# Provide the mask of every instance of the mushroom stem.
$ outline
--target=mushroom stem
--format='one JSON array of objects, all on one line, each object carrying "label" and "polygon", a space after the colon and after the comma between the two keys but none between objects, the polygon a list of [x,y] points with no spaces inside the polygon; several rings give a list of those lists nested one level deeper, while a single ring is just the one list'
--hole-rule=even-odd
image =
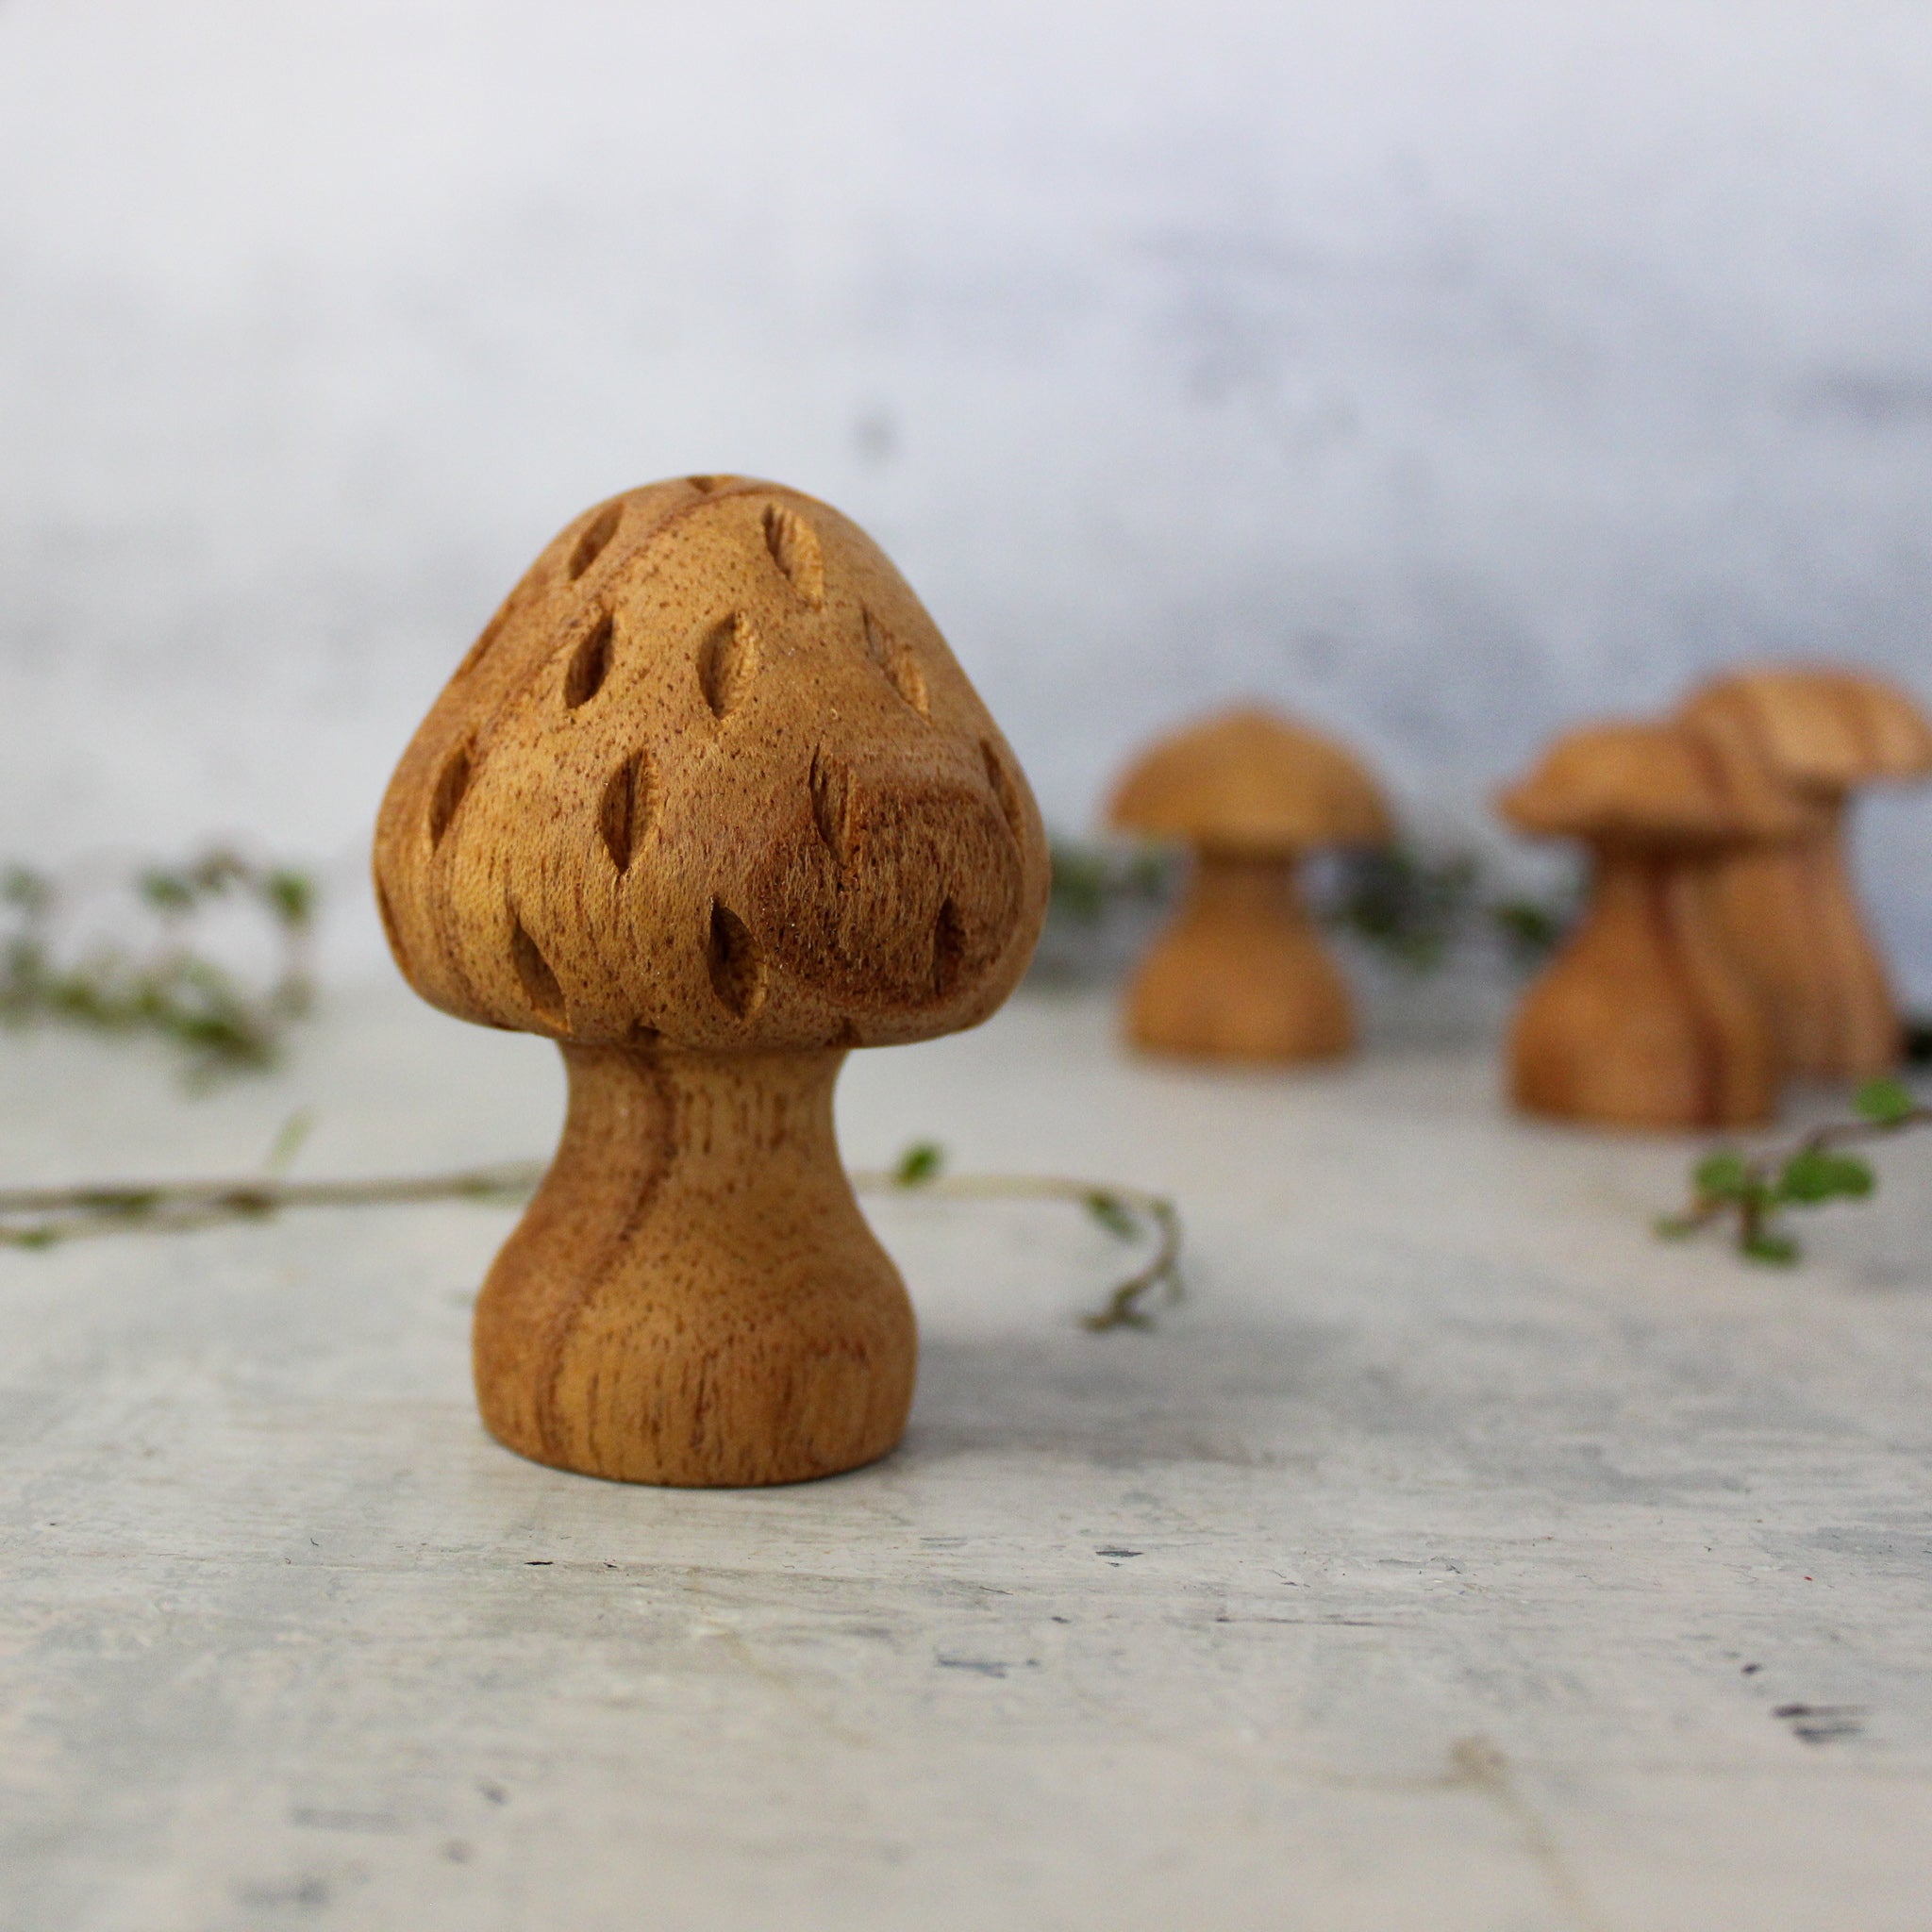
[{"label": "mushroom stem", "polygon": [[1242,854],[1211,848],[1199,851],[1182,908],[1143,962],[1128,996],[1127,1030],[1132,1042],[1150,1051],[1241,1059],[1301,1061],[1341,1056],[1355,1044],[1355,1021],[1346,983],[1324,945],[1299,891],[1294,857]]},{"label": "mushroom stem", "polygon": [[825,1475],[876,1459],[899,1441],[910,1404],[916,1347],[913,1313],[899,1274],[863,1220],[838,1156],[831,1104],[843,1050],[720,1056],[670,1048],[563,1046],[571,1094],[560,1146],[540,1190],[487,1277],[475,1310],[475,1362],[482,1417],[499,1441],[535,1460],[600,1476],[692,1487],[766,1484]]},{"label": "mushroom stem", "polygon": [[1861,917],[1848,866],[1843,834],[1844,798],[1840,795],[1817,802],[1813,824],[1798,838],[1783,844],[1740,850],[1720,864],[1714,900],[1726,942],[1773,1022],[1787,1074],[1823,1079],[1864,1079],[1891,1072],[1900,1058],[1901,1024],[1882,962]]},{"label": "mushroom stem", "polygon": [[1512,1096],[1527,1111],[1628,1126],[1671,1129],[1746,1126],[1770,1119],[1775,1097],[1775,1061],[1768,1024],[1724,945],[1711,907],[1712,860],[1701,851],[1599,843],[1590,903],[1576,934],[1524,997],[1510,1030],[1509,1058]]}]

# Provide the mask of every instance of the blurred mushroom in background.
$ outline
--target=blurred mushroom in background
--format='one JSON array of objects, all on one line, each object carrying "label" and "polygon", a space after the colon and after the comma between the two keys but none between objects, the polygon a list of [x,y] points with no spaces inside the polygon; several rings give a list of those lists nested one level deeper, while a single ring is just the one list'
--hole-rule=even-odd
[{"label": "blurred mushroom in background", "polygon": [[1903,1057],[1903,1030],[1883,961],[1862,916],[1848,865],[1843,830],[1848,795],[1857,786],[1932,775],[1932,723],[1910,695],[1887,680],[1844,668],[1770,668],[1733,674],[1704,686],[1684,706],[1682,715],[1754,754],[1803,807],[1803,824],[1790,841],[1739,848],[1718,869],[1713,901],[1725,940],[1771,1020],[1777,1049],[1788,1074],[1825,1079],[1864,1079],[1890,1071]]},{"label": "blurred mushroom in background", "polygon": [[1207,720],[1152,746],[1123,775],[1108,810],[1117,828],[1191,846],[1194,862],[1181,908],[1144,959],[1127,993],[1126,1032],[1134,1045],[1152,1052],[1253,1061],[1315,1061],[1347,1054],[1357,1041],[1354,1008],[1346,982],[1320,937],[1298,889],[1297,867],[1305,853],[1323,847],[1385,844],[1393,838],[1393,824],[1375,781],[1352,753],[1329,738],[1263,708],[1244,707]]},{"label": "blurred mushroom in background", "polygon": [[1802,810],[1749,752],[1686,723],[1603,723],[1557,739],[1529,775],[1497,800],[1504,819],[1531,835],[1578,840],[1591,849],[1590,898],[1578,927],[1518,1008],[1508,1041],[1510,1097],[1525,1111],[1623,1126],[1679,1129],[1748,1126],[1771,1118],[1776,1099],[1778,1063],[1770,1024],[1744,974],[1729,956],[1712,903],[1715,873],[1728,858],[1757,843],[1790,839],[1802,824]]}]

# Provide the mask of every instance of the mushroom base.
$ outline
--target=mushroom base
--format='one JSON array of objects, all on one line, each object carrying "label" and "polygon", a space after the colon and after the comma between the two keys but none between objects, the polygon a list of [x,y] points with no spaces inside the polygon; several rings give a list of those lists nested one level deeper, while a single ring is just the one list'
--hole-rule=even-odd
[{"label": "mushroom base", "polygon": [[474,1358],[481,1417],[501,1442],[536,1461],[606,1478],[679,1486],[758,1486],[828,1475],[879,1458],[900,1441],[910,1407],[917,1354],[914,1317],[901,1277],[863,1220],[838,1156],[831,1102],[843,1051],[721,1057],[675,1050],[563,1046],[571,1091],[561,1145],[541,1187],[487,1276],[475,1312]]},{"label": "mushroom base", "polygon": [[1509,1075],[1512,1100],[1525,1111],[1617,1126],[1682,1130],[1756,1125],[1771,1118],[1776,1097],[1775,1060],[1769,1026],[1728,952],[1711,911],[1711,863],[1682,856],[1612,851],[1600,854],[1590,908],[1579,930],[1525,995],[1509,1030]]},{"label": "mushroom base", "polygon": [[1356,1045],[1356,1023],[1349,990],[1301,901],[1291,860],[1202,853],[1181,910],[1143,960],[1128,993],[1124,1029],[1134,1046],[1154,1053],[1259,1062],[1298,1062],[1341,1058]]},{"label": "mushroom base", "polygon": [[1883,965],[1859,912],[1843,849],[1841,802],[1822,809],[1819,827],[1793,842],[1739,852],[1722,862],[1716,876],[1715,908],[1725,940],[1771,1020],[1783,1070],[1792,1075],[1827,1080],[1862,1080],[1892,1072],[1901,1058],[1902,1026]]}]

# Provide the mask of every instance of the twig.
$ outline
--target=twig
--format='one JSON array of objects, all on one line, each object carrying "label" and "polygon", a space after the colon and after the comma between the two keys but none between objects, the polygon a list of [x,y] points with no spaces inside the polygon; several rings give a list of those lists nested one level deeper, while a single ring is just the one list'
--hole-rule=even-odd
[{"label": "twig", "polygon": [[541,1164],[522,1162],[433,1175],[328,1181],[290,1181],[273,1177],[206,1181],[110,1184],[0,1190],[0,1246],[43,1249],[72,1239],[113,1233],[185,1232],[241,1220],[263,1220],[290,1208],[410,1204],[448,1199],[469,1199],[514,1204],[529,1197],[541,1176]]},{"label": "twig", "polygon": [[[516,1162],[425,1175],[301,1181],[275,1177],[0,1189],[0,1245],[41,1250],[80,1237],[116,1233],[183,1232],[239,1221],[265,1219],[292,1208],[356,1207],[465,1200],[517,1204],[532,1195],[543,1174],[541,1162]],[[1181,1220],[1171,1199],[1137,1189],[1059,1176],[941,1174],[943,1155],[929,1141],[910,1148],[895,1169],[853,1172],[854,1190],[869,1193],[918,1193],[951,1199],[1037,1199],[1067,1201],[1078,1206],[1119,1239],[1137,1239],[1151,1228],[1157,1247],[1150,1262],[1115,1287],[1104,1306],[1081,1318],[1091,1331],[1152,1325],[1142,1299],[1163,1286],[1171,1302],[1180,1298]]]},{"label": "twig", "polygon": [[1077,1206],[1120,1239],[1137,1239],[1142,1230],[1137,1216],[1156,1233],[1156,1251],[1147,1264],[1115,1287],[1103,1307],[1081,1317],[1082,1325],[1096,1333],[1118,1327],[1149,1327],[1153,1319],[1141,1304],[1148,1292],[1164,1286],[1171,1303],[1182,1297],[1179,1263],[1183,1232],[1176,1206],[1170,1198],[1130,1187],[1099,1184],[1072,1177],[994,1174],[941,1175],[936,1170],[907,1176],[909,1156],[924,1153],[931,1143],[922,1143],[893,1171],[854,1171],[850,1179],[859,1192],[918,1192],[957,1199],[1039,1199],[1066,1201]]},{"label": "twig", "polygon": [[1862,1199],[1876,1191],[1876,1176],[1867,1161],[1838,1150],[1853,1144],[1886,1138],[1932,1122],[1932,1108],[1920,1104],[1899,1080],[1884,1078],[1866,1083],[1854,1097],[1857,1119],[1827,1123],[1808,1132],[1788,1149],[1749,1157],[1733,1148],[1722,1148],[1699,1160],[1692,1172],[1691,1202],[1682,1213],[1659,1219],[1656,1231],[1666,1238],[1685,1238],[1729,1216],[1735,1217],[1737,1251],[1752,1260],[1787,1265],[1801,1257],[1799,1242],[1780,1229],[1775,1219],[1782,1208],[1818,1206],[1831,1199]]}]

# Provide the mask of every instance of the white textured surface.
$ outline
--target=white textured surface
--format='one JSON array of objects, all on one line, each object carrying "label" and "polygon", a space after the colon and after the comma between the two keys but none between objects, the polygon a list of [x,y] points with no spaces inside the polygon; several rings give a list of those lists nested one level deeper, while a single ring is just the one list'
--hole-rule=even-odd
[{"label": "white textured surface", "polygon": [[[1083,1928],[1288,1932],[1920,1932],[1932,1874],[1932,1561],[1924,1483],[1932,1428],[1932,1221],[1924,1149],[1890,1150],[1877,1207],[1812,1224],[1813,1261],[1788,1277],[1650,1241],[1644,1224],[1682,1174],[1680,1146],[1601,1141],[1505,1122],[1478,1062],[1394,1057],[1312,1079],[1215,1079],[1122,1063],[1098,1006],[1028,999],[964,1039],[856,1058],[842,1097],[847,1153],[862,1162],[935,1133],[964,1165],[1072,1170],[1174,1187],[1189,1217],[1192,1298],[1153,1335],[1086,1336],[1071,1323],[1120,1259],[1107,1238],[1056,1211],[892,1202],[877,1217],[912,1279],[926,1340],[913,1431],[898,1456],[849,1478],[772,1493],[654,1493],[524,1464],[481,1436],[466,1391],[466,1304],[508,1217],[463,1208],[312,1215],[267,1226],[0,1257],[0,1416],[6,1518],[0,1615],[0,1924],[8,1932],[580,1928]],[[558,1112],[550,1050],[441,1022],[393,991],[346,1001],[288,1074],[192,1105],[121,1055],[55,1038],[0,1043],[0,1160],[10,1176],[250,1166],[298,1101],[320,1110],[305,1171],[378,1170],[541,1149]],[[1842,1734],[1806,1742],[1790,1705],[1857,1707]]]},{"label": "white textured surface", "polygon": [[[246,831],[295,856],[361,849],[374,797],[436,687],[541,541],[599,494],[664,474],[726,468],[779,476],[836,501],[878,536],[932,607],[1061,824],[1081,826],[1127,747],[1188,708],[1264,692],[1358,739],[1433,830],[1453,831],[1551,730],[1594,711],[1659,707],[1701,672],[1751,656],[1832,652],[1890,668],[1931,698],[1932,11],[1903,0],[981,0],[970,7],[742,0],[726,7],[529,0],[7,0],[0,18],[0,854]],[[1932,796],[1875,808],[1866,869],[1915,995],[1932,1002]]]}]

